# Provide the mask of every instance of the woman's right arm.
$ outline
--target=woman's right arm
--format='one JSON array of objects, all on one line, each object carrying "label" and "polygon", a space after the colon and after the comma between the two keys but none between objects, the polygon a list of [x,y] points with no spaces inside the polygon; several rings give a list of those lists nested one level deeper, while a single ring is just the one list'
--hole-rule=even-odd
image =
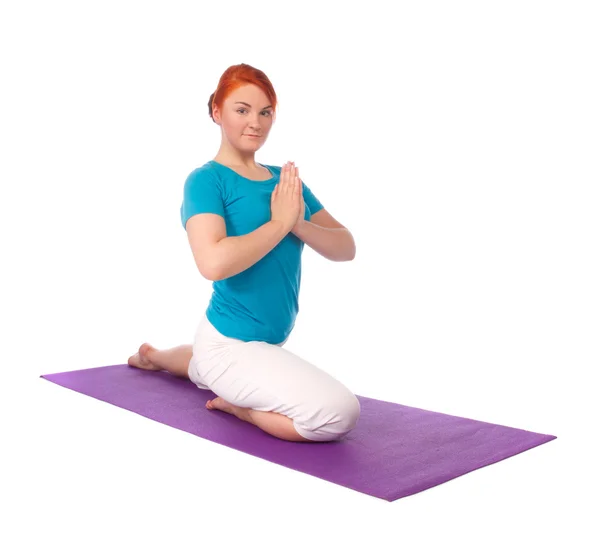
[{"label": "woman's right arm", "polygon": [[291,230],[280,220],[271,220],[250,233],[239,236],[227,236],[225,221],[222,216],[210,213],[201,213],[190,217],[186,224],[186,229],[191,249],[198,269],[205,278],[211,281],[219,281],[233,276],[242,272],[252,266],[266,255],[280,243]]}]

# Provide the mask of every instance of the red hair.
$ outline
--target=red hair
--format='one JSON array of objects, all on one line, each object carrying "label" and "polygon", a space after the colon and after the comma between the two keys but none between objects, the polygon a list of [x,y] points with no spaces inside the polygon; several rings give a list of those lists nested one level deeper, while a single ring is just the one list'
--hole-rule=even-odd
[{"label": "red hair", "polygon": [[264,72],[247,64],[243,64],[234,65],[227,68],[220,78],[217,88],[214,93],[210,96],[208,104],[209,112],[209,116],[214,120],[212,113],[213,105],[221,108],[225,99],[234,91],[238,88],[248,84],[252,84],[260,88],[267,96],[275,114],[277,103],[277,98],[273,87],[270,81]]}]

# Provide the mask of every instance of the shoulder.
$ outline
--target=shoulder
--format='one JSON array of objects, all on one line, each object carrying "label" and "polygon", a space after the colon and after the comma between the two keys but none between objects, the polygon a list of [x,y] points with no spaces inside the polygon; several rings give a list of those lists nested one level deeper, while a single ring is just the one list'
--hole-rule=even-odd
[{"label": "shoulder", "polygon": [[189,187],[197,185],[216,184],[220,184],[221,178],[218,172],[210,162],[208,162],[203,165],[192,170],[185,179],[185,186]]},{"label": "shoulder", "polygon": [[267,164],[261,163],[261,165],[262,165],[270,170],[273,174],[280,175],[280,174],[282,167],[280,166]]},{"label": "shoulder", "polygon": [[219,176],[218,171],[211,162],[207,162],[201,166],[195,168],[189,173],[188,178],[218,178]]}]

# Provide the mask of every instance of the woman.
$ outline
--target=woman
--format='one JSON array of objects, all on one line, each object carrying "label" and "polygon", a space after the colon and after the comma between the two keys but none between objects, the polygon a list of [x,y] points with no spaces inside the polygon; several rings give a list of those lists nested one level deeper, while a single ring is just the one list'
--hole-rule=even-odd
[{"label": "woman", "polygon": [[209,410],[221,410],[253,424],[275,437],[290,441],[322,442],[340,439],[355,427],[360,413],[358,398],[335,378],[284,348],[296,320],[301,272],[301,255],[305,243],[330,260],[341,261],[354,259],[355,245],[351,233],[331,216],[299,177],[294,162],[287,162],[283,167],[263,165],[255,161],[255,153],[264,143],[272,126],[277,99],[271,83],[263,72],[246,64],[232,66],[225,71],[209,101],[209,115],[221,128],[221,146],[215,158],[192,172],[185,181],[181,217],[198,270],[207,279],[213,281],[213,293],[208,307],[197,329],[194,343],[160,351],[145,342],[127,362],[133,367],[152,370],[166,370],[177,376],[187,377],[200,388],[212,390],[218,397],[205,403]]}]

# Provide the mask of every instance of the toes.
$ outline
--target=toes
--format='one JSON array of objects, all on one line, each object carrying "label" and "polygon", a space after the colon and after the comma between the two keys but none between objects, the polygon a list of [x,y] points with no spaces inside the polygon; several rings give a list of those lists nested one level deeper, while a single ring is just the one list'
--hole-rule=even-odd
[{"label": "toes", "polygon": [[136,359],[136,355],[133,355],[128,358],[128,364],[132,366],[136,366],[137,364]]},{"label": "toes", "polygon": [[224,403],[222,399],[223,398],[218,397],[207,401],[206,403],[206,407],[212,410],[224,410]]}]

